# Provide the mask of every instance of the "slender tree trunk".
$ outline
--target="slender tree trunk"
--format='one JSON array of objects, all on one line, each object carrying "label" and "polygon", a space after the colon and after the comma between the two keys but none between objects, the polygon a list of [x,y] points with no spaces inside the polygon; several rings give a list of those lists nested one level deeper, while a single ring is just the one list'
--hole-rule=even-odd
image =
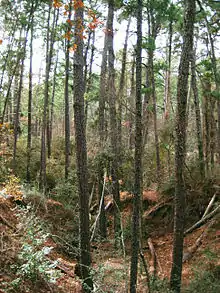
[{"label": "slender tree trunk", "polygon": [[[95,30],[93,30],[92,33],[92,37],[91,52],[89,64],[89,69],[88,80],[86,82],[86,87],[85,85],[86,90],[85,90],[87,94],[91,90],[92,82],[92,68],[94,59],[95,47]],[[89,103],[87,100],[85,103],[85,129],[87,129],[88,112],[88,109]]]},{"label": "slender tree trunk", "polygon": [[12,168],[15,173],[16,169],[16,161],[17,145],[17,141],[20,127],[19,124],[20,109],[21,97],[23,85],[24,66],[24,64],[26,52],[27,39],[29,27],[28,26],[25,35],[25,37],[23,46],[23,50],[22,54],[23,54],[21,62],[21,69],[20,74],[19,87],[17,97],[17,101],[15,113],[14,126],[14,136],[13,155],[13,159],[12,164],[13,168]]},{"label": "slender tree trunk", "polygon": [[46,46],[46,62],[45,77],[44,98],[44,103],[43,118],[42,122],[41,143],[41,157],[40,176],[40,180],[39,185],[41,190],[45,192],[46,186],[46,133],[48,117],[49,96],[49,83],[50,67],[50,63],[51,61],[49,52],[50,26],[50,22],[51,8],[51,4],[50,2],[49,7],[47,22],[47,36],[46,41],[47,39]]},{"label": "slender tree trunk", "polygon": [[[34,14],[32,14],[31,21],[30,40],[30,54],[29,73],[29,83],[28,102],[28,127],[27,146],[27,168],[26,177],[27,183],[30,183],[31,177],[30,170],[31,152],[32,132],[32,76],[33,72],[32,69],[33,49],[33,38]],[[33,8],[33,4],[32,2],[32,6]]]},{"label": "slender tree trunk", "polygon": [[115,242],[116,246],[120,235],[120,200],[118,176],[118,162],[119,158],[118,153],[119,149],[118,144],[117,121],[116,114],[116,100],[115,77],[114,60],[113,37],[113,30],[114,8],[114,0],[109,0],[108,5],[109,12],[108,17],[107,23],[108,45],[108,64],[109,68],[108,83],[108,96],[109,102],[110,124],[110,136],[112,157],[112,166],[111,170],[112,180],[112,191],[115,208],[114,209],[114,224]]},{"label": "slender tree trunk", "polygon": [[84,82],[84,78],[83,69],[84,65],[83,52],[83,39],[81,35],[81,27],[83,24],[83,8],[79,7],[75,12],[75,42],[77,46],[74,56],[74,64],[73,68],[74,72],[74,114],[75,130],[76,152],[76,159],[79,194],[80,220],[80,229],[79,233],[80,239],[80,266],[81,274],[83,281],[83,288],[84,292],[92,292],[93,288],[93,284],[90,272],[91,259],[90,250],[89,221],[89,203],[88,180],[87,158],[86,141],[84,114],[84,89],[85,91]]},{"label": "slender tree trunk", "polygon": [[203,150],[203,140],[202,135],[201,116],[200,111],[199,98],[197,85],[196,72],[196,64],[195,59],[196,61],[195,49],[194,51],[191,62],[191,69],[192,77],[191,82],[194,98],[195,111],[196,119],[197,139],[198,150],[199,156],[199,162],[201,178],[204,178],[205,176],[205,166]]},{"label": "slender tree trunk", "polygon": [[[153,114],[154,134],[155,142],[156,162],[156,172],[157,182],[159,183],[160,179],[161,167],[160,160],[159,143],[157,121],[157,101],[155,84],[154,67],[154,45],[152,44],[153,45],[152,49],[149,45],[148,54],[148,66],[149,82],[151,89],[151,93],[153,105]],[[149,40],[151,39],[152,43],[156,41],[157,34],[157,30],[155,21],[152,8],[151,6],[148,10],[148,36]]]},{"label": "slender tree trunk", "polygon": [[48,94],[47,92],[48,100],[47,112],[46,119],[46,135],[47,151],[47,155],[49,159],[51,155],[51,146],[52,140],[51,142],[51,137],[50,130],[51,132],[50,122],[51,120],[49,116],[50,116],[49,105],[50,107],[49,94],[49,87],[50,89],[49,82],[50,74],[52,62],[54,45],[55,41],[55,30],[57,26],[59,15],[59,8],[58,10],[54,9],[53,16],[53,21],[52,23],[51,34],[49,30],[49,41],[48,39],[49,44],[48,51],[49,49],[48,56],[48,76],[46,75],[48,79],[46,82],[47,84],[48,82]]},{"label": "slender tree trunk", "polygon": [[133,123],[134,119],[132,110],[134,109],[134,105],[135,91],[135,57],[133,59],[131,73],[131,91],[129,99],[129,105],[131,109],[130,108],[129,117],[129,132],[128,145],[130,150],[134,149],[133,148]]},{"label": "slender tree trunk", "polygon": [[[206,13],[204,13],[205,17],[205,20],[208,34],[208,38],[211,50],[210,51],[208,50],[210,57],[212,65],[212,69],[213,71],[216,88],[216,91],[219,98],[220,92],[220,74],[218,73],[216,57],[215,53],[215,49],[213,37],[212,37],[210,25],[207,18]],[[217,143],[218,149],[217,147],[218,157],[218,163],[220,163],[220,100],[218,97],[217,106],[218,123],[217,136]],[[199,5],[200,9],[204,12],[205,12],[201,3],[200,0],[196,0]]]},{"label": "slender tree trunk", "polygon": [[53,130],[54,114],[54,104],[55,98],[56,82],[56,75],[58,62],[59,54],[59,50],[57,50],[57,55],[54,68],[53,79],[52,93],[51,102],[51,107],[50,111],[51,109],[50,116],[50,142],[52,142],[53,136]]},{"label": "slender tree trunk", "polygon": [[180,62],[177,89],[177,103],[176,126],[175,162],[175,177],[176,181],[175,190],[175,203],[174,226],[174,231],[173,248],[172,257],[173,257],[170,281],[171,289],[176,293],[180,293],[181,287],[182,264],[183,250],[185,215],[185,195],[186,193],[184,181],[184,170],[186,146],[186,117],[187,97],[189,66],[190,59],[193,48],[193,36],[195,16],[196,7],[195,0],[185,0],[184,27],[183,45]]},{"label": "slender tree trunk", "polygon": [[[106,78],[107,72],[107,60],[108,40],[107,33],[105,33],[104,44],[104,46],[102,56],[101,70],[100,79],[99,100],[99,145],[101,154],[104,151],[106,134],[105,136],[105,106],[107,91],[106,93],[107,82]],[[104,206],[104,199],[102,202],[100,213],[99,222],[99,226],[100,234],[102,238],[106,238],[107,234],[107,230],[106,217]],[[104,172],[104,168],[103,163],[101,158],[99,163],[98,166],[98,187],[99,201],[101,201],[102,195],[103,186]]]},{"label": "slender tree trunk", "polygon": [[167,121],[168,120],[170,116],[171,100],[170,102],[171,94],[171,60],[172,50],[173,32],[173,21],[171,20],[169,24],[169,35],[168,54],[168,67],[166,71],[165,90],[165,108],[164,117]]},{"label": "slender tree trunk", "polygon": [[141,68],[142,60],[142,7],[143,5],[142,0],[137,1],[138,6],[137,11],[137,36],[136,59],[136,109],[135,142],[135,172],[134,195],[133,213],[132,224],[132,237],[130,274],[130,293],[136,293],[137,282],[138,262],[138,258],[140,242],[140,212],[142,192],[142,95],[141,91],[142,83],[142,66]]},{"label": "slender tree trunk", "polygon": [[129,17],[128,23],[127,25],[125,39],[122,55],[122,62],[121,73],[120,77],[118,95],[117,93],[118,101],[118,141],[119,149],[120,147],[119,153],[121,153],[122,145],[122,123],[121,125],[122,119],[122,101],[124,94],[125,75],[126,71],[127,50],[128,45],[129,31],[129,30],[131,22],[131,17]]},{"label": "slender tree trunk", "polygon": [[16,61],[16,63],[13,69],[13,73],[10,75],[8,83],[8,87],[4,103],[3,112],[1,118],[1,123],[5,122],[4,121],[7,107],[10,95],[12,83],[17,71],[19,65],[20,59],[20,57],[18,57]]},{"label": "slender tree trunk", "polygon": [[204,147],[205,163],[206,175],[210,175],[210,165],[211,159],[210,161],[211,155],[211,127],[210,123],[211,119],[211,102],[210,104],[211,98],[211,83],[210,79],[209,79],[203,78],[205,79],[201,79],[202,90],[203,94],[203,127]]},{"label": "slender tree trunk", "polygon": [[[68,179],[70,162],[70,123],[69,104],[69,73],[70,61],[69,54],[70,42],[69,38],[66,42],[65,62],[65,94],[64,92],[65,100],[65,177],[66,181]],[[69,9],[68,20],[71,21],[72,13],[71,4],[69,3],[70,8]],[[70,34],[71,30],[71,26],[68,22],[67,33],[68,34]]]}]

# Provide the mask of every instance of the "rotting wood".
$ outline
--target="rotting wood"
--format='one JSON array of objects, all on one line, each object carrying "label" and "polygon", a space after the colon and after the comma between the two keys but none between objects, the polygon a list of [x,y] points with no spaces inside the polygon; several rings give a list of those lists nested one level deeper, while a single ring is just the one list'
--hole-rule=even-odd
[{"label": "rotting wood", "polygon": [[215,193],[209,203],[202,217],[202,219],[208,214],[210,210],[213,205],[216,198],[217,193]]},{"label": "rotting wood", "polygon": [[[75,274],[70,271],[71,269],[63,265],[61,262],[57,261],[57,265],[56,263],[55,266],[55,268],[62,270],[60,271],[62,272],[73,278],[75,278]],[[46,261],[47,260],[52,264],[54,264],[54,261],[52,260],[48,257],[46,257]]]},{"label": "rotting wood", "polygon": [[152,273],[153,277],[155,277],[157,268],[157,264],[156,255],[155,249],[151,238],[149,237],[147,241],[148,245],[151,255],[153,266]]},{"label": "rotting wood", "polygon": [[188,261],[193,257],[195,253],[202,244],[204,237],[207,235],[209,228],[217,221],[213,220],[212,220],[203,231],[197,239],[196,238],[195,244],[188,248],[187,249],[183,254],[183,263],[187,262]]},{"label": "rotting wood", "polygon": [[196,229],[200,227],[205,224],[205,222],[213,217],[219,212],[220,206],[219,204],[213,211],[204,217],[188,229],[184,232],[184,236],[190,233]]},{"label": "rotting wood", "polygon": [[152,207],[144,213],[143,218],[146,219],[151,216],[151,215],[155,213],[161,208],[165,206],[171,205],[170,204],[170,203],[173,199],[173,197],[171,197],[167,199],[160,202],[154,206]]}]

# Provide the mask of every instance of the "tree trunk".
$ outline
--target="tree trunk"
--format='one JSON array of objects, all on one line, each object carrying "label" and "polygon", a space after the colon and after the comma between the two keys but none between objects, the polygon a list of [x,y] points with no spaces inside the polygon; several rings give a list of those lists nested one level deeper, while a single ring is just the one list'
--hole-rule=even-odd
[{"label": "tree trunk", "polygon": [[[69,73],[70,61],[69,54],[70,42],[69,38],[66,42],[65,62],[65,90],[64,94],[65,98],[65,177],[66,181],[68,179],[70,162],[70,122],[69,103]],[[69,22],[72,22],[71,21],[72,11],[71,7],[71,3],[69,3],[69,7],[68,18]],[[71,26],[68,22],[67,27],[67,36],[71,31]]]},{"label": "tree trunk", "polygon": [[133,214],[132,221],[132,237],[130,274],[130,293],[136,293],[137,282],[138,260],[139,251],[140,245],[140,211],[142,192],[142,94],[141,90],[142,84],[142,66],[141,68],[142,60],[142,4],[143,6],[142,0],[137,1],[138,6],[137,11],[137,36],[136,59],[136,105],[135,144],[135,171],[134,194]]},{"label": "tree trunk", "polygon": [[120,79],[119,84],[119,88],[117,96],[118,102],[118,137],[119,153],[121,153],[122,145],[122,130],[121,126],[122,118],[122,102],[124,94],[125,75],[126,71],[127,50],[128,44],[129,30],[131,22],[131,17],[129,17],[128,23],[127,25],[125,39],[122,55],[122,63]]},{"label": "tree trunk", "polygon": [[16,161],[17,145],[17,141],[20,127],[19,123],[20,109],[21,97],[23,85],[24,66],[24,64],[26,52],[27,38],[28,34],[29,26],[28,26],[26,31],[23,45],[23,49],[21,63],[20,76],[18,93],[17,94],[17,101],[15,113],[14,126],[14,136],[13,155],[12,168],[15,173],[16,170]]},{"label": "tree trunk", "polygon": [[[220,74],[218,73],[216,57],[215,52],[215,48],[213,39],[209,22],[205,13],[205,21],[207,29],[208,34],[208,38],[211,50],[208,50],[208,52],[210,56],[215,83],[217,95],[218,96],[217,105],[218,124],[217,135],[217,143],[218,149],[217,147],[218,157],[218,161],[220,164],[220,97],[219,99],[220,93]],[[205,12],[201,3],[200,0],[196,0],[199,5],[200,9],[204,12]]]},{"label": "tree trunk", "polygon": [[[32,14],[31,21],[30,40],[30,54],[29,73],[29,83],[28,102],[28,126],[27,145],[27,168],[26,177],[27,183],[30,183],[31,179],[30,166],[31,156],[31,152],[32,132],[32,88],[32,76],[33,72],[32,69],[33,49],[33,38],[34,14]],[[32,6],[33,8],[33,4],[32,2]]]},{"label": "tree trunk", "polygon": [[118,153],[119,149],[118,142],[117,123],[116,110],[116,100],[115,77],[114,61],[113,36],[113,29],[114,7],[114,0],[109,0],[108,5],[109,12],[108,17],[107,23],[108,45],[108,64],[109,68],[108,75],[108,96],[109,102],[110,124],[110,138],[112,158],[111,174],[112,178],[112,191],[115,209],[114,207],[114,224],[115,242],[116,246],[120,235],[120,200],[118,176],[118,162],[119,158]]},{"label": "tree trunk", "polygon": [[135,55],[133,58],[131,72],[131,90],[129,98],[129,105],[130,109],[129,114],[129,129],[128,142],[128,146],[130,151],[133,150],[134,141],[133,134],[133,124],[134,118],[133,111],[132,111],[134,108],[135,90]]},{"label": "tree trunk", "polygon": [[195,49],[194,51],[191,62],[191,68],[192,78],[191,80],[192,88],[194,96],[194,101],[195,109],[196,121],[197,137],[197,141],[199,157],[199,162],[201,178],[204,178],[205,176],[205,166],[203,150],[203,142],[202,133],[201,118],[200,109],[198,92],[196,74],[196,64],[195,59],[196,61]]},{"label": "tree trunk", "polygon": [[157,126],[157,101],[155,84],[154,67],[154,44],[156,40],[157,34],[157,26],[155,22],[155,18],[154,13],[152,8],[151,6],[148,10],[148,37],[149,41],[148,56],[148,72],[149,84],[150,86],[153,105],[153,113],[154,135],[155,141],[156,163],[156,178],[158,183],[159,183],[161,170],[159,147],[159,142]]},{"label": "tree trunk", "polygon": [[58,49],[56,54],[57,54],[54,68],[53,77],[53,79],[52,94],[51,101],[50,122],[50,142],[52,142],[53,136],[53,130],[54,114],[54,102],[55,98],[56,82],[56,75],[58,62],[59,56],[59,51]]},{"label": "tree trunk", "polygon": [[170,20],[169,27],[169,35],[168,54],[168,67],[166,71],[165,86],[165,103],[164,116],[165,120],[168,120],[170,116],[171,102],[170,100],[171,96],[171,60],[172,50],[173,32],[173,22],[174,21]]},{"label": "tree trunk", "polygon": [[83,52],[83,39],[81,35],[81,27],[83,24],[83,8],[79,7],[75,12],[75,44],[78,46],[74,54],[74,63],[73,67],[74,73],[74,115],[75,131],[76,153],[76,161],[78,182],[79,196],[80,218],[80,228],[79,232],[80,242],[80,266],[81,274],[83,281],[83,288],[84,292],[92,292],[93,288],[93,284],[89,269],[91,262],[90,248],[89,225],[89,203],[88,180],[87,158],[86,141],[84,117],[84,89],[85,91],[84,82],[84,78],[83,69],[84,65]]},{"label": "tree trunk", "polygon": [[[85,85],[86,91],[85,89],[86,93],[89,93],[91,89],[92,81],[92,68],[94,59],[95,47],[95,29],[92,33],[92,34],[91,38],[92,36],[91,52],[89,64],[89,69],[88,80],[84,81],[86,82],[86,87]],[[85,129],[87,129],[88,112],[88,109],[89,103],[90,102],[86,101],[85,110]]]},{"label": "tree trunk", "polygon": [[50,89],[49,82],[50,74],[52,62],[54,45],[55,41],[55,30],[57,26],[59,15],[59,8],[58,10],[54,9],[52,27],[50,30],[51,30],[51,34],[49,31],[49,36],[48,34],[49,40],[46,42],[49,42],[48,53],[48,76],[46,75],[48,79],[46,82],[47,84],[48,82],[48,94],[47,92],[48,98],[48,102],[46,120],[46,135],[47,151],[47,155],[49,159],[51,155],[51,142],[52,144],[51,137],[52,137],[50,133],[51,130],[50,123],[51,120],[49,116],[50,116],[49,105],[50,107],[49,94],[49,87]]},{"label": "tree trunk", "polygon": [[50,28],[50,22],[51,8],[51,4],[50,2],[49,7],[47,22],[47,36],[46,41],[47,39],[46,46],[46,62],[45,77],[44,98],[43,119],[42,123],[41,142],[41,157],[40,176],[40,180],[39,185],[41,190],[45,192],[46,186],[46,135],[48,116],[49,96],[49,84],[50,66],[50,62],[51,62],[49,50]]},{"label": "tree trunk", "polygon": [[[100,152],[103,153],[105,145],[105,137],[106,139],[105,130],[105,106],[106,98],[105,98],[107,94],[106,92],[107,82],[106,78],[107,72],[107,60],[108,40],[107,33],[105,33],[104,44],[102,55],[101,71],[100,78],[99,100],[99,142]],[[99,224],[99,228],[100,234],[102,238],[106,238],[107,234],[107,227],[105,211],[104,206],[104,201],[103,199],[100,211]],[[100,158],[100,161],[98,165],[98,193],[99,201],[101,201],[102,195],[103,186],[104,174],[104,167],[102,162],[102,158]]]},{"label": "tree trunk", "polygon": [[186,0],[185,3],[184,26],[184,30],[183,43],[179,69],[177,88],[177,102],[176,125],[176,133],[175,156],[175,203],[174,226],[174,237],[173,241],[172,264],[170,283],[171,289],[176,293],[180,293],[181,287],[182,264],[183,252],[184,228],[185,218],[184,220],[185,212],[185,195],[186,193],[184,181],[184,168],[185,162],[186,140],[186,121],[187,93],[188,86],[189,64],[193,48],[193,36],[195,16],[196,7],[195,0]]}]

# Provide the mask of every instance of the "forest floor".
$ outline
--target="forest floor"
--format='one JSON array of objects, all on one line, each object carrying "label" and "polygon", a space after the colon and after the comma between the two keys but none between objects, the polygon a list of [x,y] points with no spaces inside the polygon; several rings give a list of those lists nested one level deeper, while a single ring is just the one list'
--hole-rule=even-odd
[{"label": "forest floor", "polygon": [[[24,226],[29,227],[30,214],[24,207],[22,208],[16,204],[13,197],[6,197],[3,189],[0,193],[0,267],[3,269],[0,272],[0,293],[11,292],[36,292],[40,293],[53,292],[59,292],[74,293],[81,292],[81,284],[75,269],[77,262],[73,257],[70,257],[60,249],[54,239],[49,236],[45,238],[41,246],[49,248],[50,252],[44,256],[45,260],[51,263],[56,262],[55,269],[60,270],[63,275],[56,279],[55,285],[48,282],[45,284],[38,283],[31,288],[27,273],[27,281],[24,277],[20,286],[9,290],[7,288],[19,274],[14,272],[9,268],[19,262],[18,257],[18,253],[22,248],[24,240]],[[126,256],[124,257],[119,249],[115,249],[111,226],[112,218],[111,210],[109,211],[108,218],[110,224],[108,241],[102,242],[97,241],[92,243],[92,265],[94,272],[94,282],[97,292],[112,293],[123,293],[127,292],[129,279],[130,243],[130,239],[125,229],[124,234]],[[199,246],[192,254],[192,258],[185,262],[184,261],[182,279],[186,286],[195,275],[195,271],[203,267],[208,268],[213,266],[220,265],[219,250],[220,252],[220,235],[219,224],[215,224],[204,234],[207,224],[187,235],[184,242],[184,250],[186,255],[194,247],[197,240],[203,232],[204,235]],[[172,261],[171,259],[172,249],[172,235],[168,228],[164,235],[160,232],[167,226],[167,222],[160,218],[160,226],[157,230],[152,232],[143,242],[143,253],[148,265],[148,270],[151,275],[155,269],[159,280],[169,278]],[[44,212],[37,212],[38,221],[44,221],[48,214],[50,221],[56,221],[61,215],[61,211],[65,212],[62,204],[49,198],[47,201]],[[123,203],[122,220],[123,226],[127,230],[131,219],[131,214],[132,208],[130,200],[131,196],[127,193],[121,193],[121,199]],[[159,200],[159,195],[154,191],[145,191],[143,196],[145,201],[149,201],[151,205],[145,212],[147,221],[153,207],[157,205]],[[141,264],[138,282],[138,293],[147,293],[147,279],[142,265]],[[112,197],[107,197],[106,202],[110,201]],[[30,260],[27,256],[26,263]],[[27,242],[31,244],[30,238]]]}]

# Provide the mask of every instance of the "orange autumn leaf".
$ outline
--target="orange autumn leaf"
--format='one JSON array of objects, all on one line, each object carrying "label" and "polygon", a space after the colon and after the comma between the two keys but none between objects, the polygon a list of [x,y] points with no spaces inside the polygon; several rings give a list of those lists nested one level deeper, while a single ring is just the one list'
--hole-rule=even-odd
[{"label": "orange autumn leaf", "polygon": [[73,44],[73,46],[69,48],[70,53],[71,52],[75,52],[77,49],[77,44]]},{"label": "orange autumn leaf", "polygon": [[76,10],[80,8],[83,8],[84,6],[84,5],[83,1],[79,0],[74,0],[74,9]]},{"label": "orange autumn leaf", "polygon": [[68,40],[71,40],[71,32],[69,31],[66,33],[65,33],[63,37]]},{"label": "orange autumn leaf", "polygon": [[2,45],[3,41],[4,40],[0,39],[0,45]]},{"label": "orange autumn leaf", "polygon": [[66,22],[71,26],[73,26],[73,22],[69,19],[68,18]]},{"label": "orange autumn leaf", "polygon": [[54,0],[53,3],[54,8],[58,8],[62,7],[62,2],[61,4],[60,0]]}]

